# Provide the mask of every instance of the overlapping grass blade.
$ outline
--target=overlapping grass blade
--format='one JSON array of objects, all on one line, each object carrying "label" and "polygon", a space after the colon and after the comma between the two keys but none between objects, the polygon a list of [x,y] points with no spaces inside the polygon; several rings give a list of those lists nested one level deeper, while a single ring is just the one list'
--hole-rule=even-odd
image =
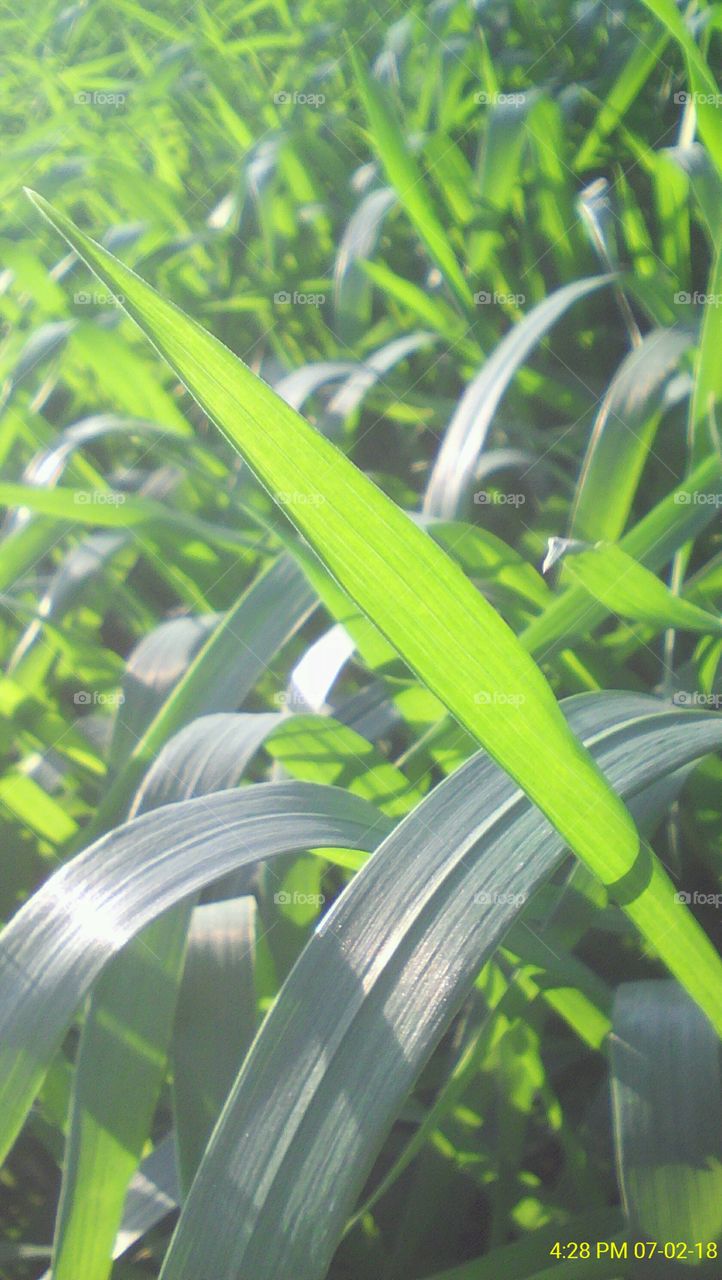
[{"label": "overlapping grass blade", "polygon": [[[422,1065],[459,1006],[484,960],[492,953],[526,899],[563,856],[563,844],[549,825],[541,825],[530,803],[485,755],[478,755],[442,784],[408,816],[362,869],[318,927],[263,1026],[216,1129],[183,1212],[162,1271],[162,1280],[191,1280],[203,1267],[226,1280],[294,1275],[299,1280],[321,1280],[386,1130]],[[710,715],[665,710],[653,699],[621,695],[592,695],[569,701],[570,724],[586,739],[613,784],[629,796],[722,740],[722,724]],[[670,913],[663,927],[679,927]]]},{"label": "overlapping grass blade", "polygon": [[0,941],[0,1017],[2,1024],[2,1065],[0,1093],[0,1149],[8,1150],[31,1104],[48,1065],[82,999],[111,957],[163,911],[230,871],[278,854],[317,847],[371,848],[389,829],[388,821],[361,798],[305,782],[262,785],[195,798],[142,815],[105,836],[55,873],[6,928]]},{"label": "overlapping grass blade", "polygon": [[[546,680],[507,626],[440,549],[333,446],[279,399],[217,340],[167,302],[36,195],[36,204],[109,287],[123,294],[125,309],[141,326],[216,423],[224,430],[289,514],[345,590],[387,636],[417,674],[525,790],[597,876],[606,884],[621,883],[631,874],[635,890],[625,908],[674,973],[722,1031],[719,995],[722,983],[722,962],[693,917],[675,912],[672,886],[653,854],[641,880],[636,877],[649,860],[630,817],[566,725]],[[554,762],[554,774],[541,778],[535,761],[541,748]],[[661,932],[660,921],[676,919],[674,934]],[[289,503],[286,496],[300,491],[306,500]],[[581,282],[583,292],[601,283]]]},{"label": "overlapping grass blade", "polygon": [[654,1261],[655,1274],[661,1277],[687,1275],[718,1276],[720,1259],[711,1255],[722,1245],[722,1084],[718,1045],[712,1026],[675,982],[641,982],[622,984],[615,997],[611,1051],[611,1080],[614,1131],[618,1171],[630,1240],[688,1242],[694,1245],[690,1261],[667,1249]]}]

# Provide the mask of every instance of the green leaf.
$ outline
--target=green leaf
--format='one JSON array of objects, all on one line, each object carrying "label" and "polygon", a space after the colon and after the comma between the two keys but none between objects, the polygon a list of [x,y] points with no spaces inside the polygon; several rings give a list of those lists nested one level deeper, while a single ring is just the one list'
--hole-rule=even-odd
[{"label": "green leaf", "polygon": [[405,140],[402,124],[395,114],[381,85],[366,70],[359,56],[352,50],[351,57],[362,100],[369,122],[372,139],[383,164],[388,180],[416,230],[458,298],[465,308],[472,305],[471,291],[425,187],[423,177],[415,159]]},{"label": "green leaf", "polygon": [[[162,1270],[162,1280],[188,1280],[204,1273],[228,1278],[320,1280],[390,1124],[425,1061],[451,1021],[478,974],[531,894],[563,857],[564,844],[505,775],[481,752],[435,789],[394,831],[365,865],[319,924],[263,1025],[221,1117],[188,1198]],[[693,756],[722,741],[722,724],[713,716],[666,709],[654,699],[621,695],[589,695],[568,702],[570,722],[588,743],[613,784],[631,796]],[[674,929],[681,909],[675,902],[662,927]]]},{"label": "green leaf", "polygon": [[317,847],[347,847],[368,850],[389,828],[389,822],[360,797],[306,783],[284,783],[220,792],[166,806],[130,821],[96,842],[53,875],[4,929],[0,944],[0,1153],[8,1151],[80,1001],[113,955],[162,912],[233,869],[279,854]]},{"label": "green leaf", "polygon": [[176,1014],[172,1056],[176,1129],[182,1189],[187,1192],[213,1129],[256,1031],[256,1002],[254,972],[256,923],[256,902],[251,896],[200,905],[194,910],[188,937],[188,947]]},{"label": "green leaf", "polygon": [[623,533],[663,409],[663,397],[667,383],[678,367],[681,357],[692,344],[692,335],[672,330],[653,330],[626,358],[610,384],[597,418],[579,479],[570,528],[570,537],[592,540],[601,539],[614,541]]},{"label": "green leaf", "polygon": [[[614,1007],[610,1062],[614,1133],[622,1195],[630,1239],[722,1244],[722,1079],[717,1038],[709,1022],[675,982],[640,982],[623,984],[617,991]],[[653,1264],[655,1276],[719,1275],[719,1258],[707,1262],[704,1252],[701,1261],[694,1256],[690,1262],[666,1262],[661,1255]]]},{"label": "green leaf", "polygon": [[519,368],[553,325],[573,303],[611,281],[612,277],[602,276],[576,281],[557,290],[535,307],[506,334],[466,389],[447,428],[427,486],[423,510],[428,514],[450,519],[457,514],[471,484],[480,454],[484,446],[499,402]]},{"label": "green leaf", "polygon": [[563,581],[578,584],[607,610],[629,620],[647,623],[660,630],[669,627],[703,633],[719,634],[722,630],[722,619],[676,595],[650,571],[636,561],[617,545],[601,543],[590,549],[564,556]]},{"label": "green leaf", "polygon": [[[123,295],[125,307],[180,376],[207,413],[229,437],[357,605],[389,639],[410,667],[530,796],[583,861],[606,885],[634,886],[626,908],[639,929],[722,1032],[722,962],[696,921],[674,909],[672,886],[660,864],[643,847],[629,815],[567,725],[546,679],[511,631],[457,567],[392,501],[213,337],[159,295],[38,196],[32,199],[109,288]],[[538,769],[539,752],[554,765],[548,773]]]}]

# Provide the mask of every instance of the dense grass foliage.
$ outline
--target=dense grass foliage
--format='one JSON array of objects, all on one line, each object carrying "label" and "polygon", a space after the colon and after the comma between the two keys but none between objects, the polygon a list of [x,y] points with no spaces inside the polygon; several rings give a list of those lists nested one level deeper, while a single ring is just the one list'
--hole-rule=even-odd
[{"label": "dense grass foliage", "polygon": [[722,749],[722,447],[722,96],[713,76],[720,45],[716,7],[684,11],[669,0],[610,5],[452,1],[349,10],[334,0],[75,5],[34,1],[1,19],[5,43],[0,418],[0,700],[2,707],[0,918],[0,1278],[19,1280],[532,1280],[721,1274]]}]

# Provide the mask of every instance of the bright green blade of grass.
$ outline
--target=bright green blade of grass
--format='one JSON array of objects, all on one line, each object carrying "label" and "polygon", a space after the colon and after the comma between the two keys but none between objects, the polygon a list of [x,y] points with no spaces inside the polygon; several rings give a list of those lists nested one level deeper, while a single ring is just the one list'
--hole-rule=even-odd
[{"label": "bright green blade of grass", "polygon": [[364,67],[360,57],[352,53],[352,59],[359,89],[368,120],[372,140],[382,162],[389,182],[394,189],[401,204],[429,252],[461,303],[467,308],[472,305],[472,294],[444,228],[434,209],[420,169],[404,138],[404,130],[390,103],[382,86]]},{"label": "bright green blade of grass", "polygon": [[722,238],[718,236],[716,255],[711,268],[697,355],[696,371],[688,425],[688,437],[692,463],[700,462],[711,450],[722,456],[722,439],[718,422],[719,405],[722,400],[722,361],[719,356],[722,345],[722,248]]},{"label": "bright green blade of grass", "polygon": [[605,99],[573,162],[574,169],[583,170],[593,164],[600,146],[623,119],[629,108],[656,67],[670,39],[670,33],[664,30],[652,44],[642,39],[635,46],[631,55],[620,72]]},{"label": "bright green blade of grass", "polygon": [[[722,460],[712,456],[698,466],[681,485],[663,499],[623,537],[619,549],[652,570],[658,570],[666,564],[678,548],[697,535],[715,518],[722,479]],[[603,603],[590,600],[589,594],[581,585],[575,584],[565,589],[521,634],[521,642],[537,657],[547,656],[562,643],[589,632],[608,615]]]},{"label": "bright green blade of grass", "polygon": [[615,998],[611,1047],[611,1080],[614,1134],[622,1196],[631,1239],[701,1243],[702,1259],[694,1251],[686,1264],[659,1256],[651,1264],[655,1276],[719,1276],[719,1256],[709,1260],[705,1253],[708,1242],[722,1248],[722,1083],[718,1044],[712,1026],[674,981],[623,983]]},{"label": "bright green blade of grass", "polygon": [[262,785],[198,797],[145,814],[108,834],[54,874],[5,929],[0,942],[0,1021],[2,1025],[0,1087],[0,1152],[8,1151],[78,1005],[109,960],[138,933],[165,910],[230,871],[282,853],[318,847],[371,849],[388,831],[389,823],[366,801],[331,788],[296,782]]},{"label": "bright green blade of grass", "polygon": [[564,557],[563,579],[565,583],[579,584],[594,600],[602,604],[606,612],[614,613],[628,620],[648,623],[660,630],[669,627],[707,634],[720,634],[722,630],[722,618],[676,595],[654,574],[631,557],[619,545],[601,543],[589,550]]},{"label": "bright green blade of grass", "polygon": [[[509,628],[460,571],[408,517],[330,443],[277,397],[217,340],[175,308],[36,195],[33,200],[107,286],[123,296],[125,308],[185,382],[203,408],[240,451],[349,595],[395,646],[411,668],[539,806],[576,853],[605,884],[635,885],[626,908],[647,940],[659,948],[665,962],[722,1031],[722,965],[717,954],[690,913],[671,934],[662,923],[672,918],[673,889],[660,864],[643,849],[632,819],[567,726],[547,681]],[[547,774],[538,769],[539,752],[554,765]],[[637,878],[642,867],[648,867],[649,880]],[[303,502],[288,499],[301,493]]]},{"label": "bright green blade of grass", "polygon": [[[191,1280],[203,1271],[226,1280],[275,1280],[279,1276],[318,1280],[325,1274],[337,1242],[389,1126],[423,1065],[522,905],[563,856],[564,844],[499,768],[482,752],[442,783],[399,826],[368,861],[320,923],[266,1019],[216,1129],[184,1209],[162,1271],[162,1280]],[[569,701],[570,723],[589,744],[612,783],[629,795],[662,777],[685,759],[722,741],[722,724],[714,716],[663,709],[654,699],[620,695],[592,695]],[[678,933],[681,907],[672,902],[663,927]]]},{"label": "bright green blade of grass", "polygon": [[683,16],[677,8],[673,0],[642,0],[648,9],[657,17],[681,48],[686,63],[690,86],[696,97],[695,106],[700,134],[718,170],[722,176],[722,123],[718,103],[720,90],[710,69],[692,36]]}]

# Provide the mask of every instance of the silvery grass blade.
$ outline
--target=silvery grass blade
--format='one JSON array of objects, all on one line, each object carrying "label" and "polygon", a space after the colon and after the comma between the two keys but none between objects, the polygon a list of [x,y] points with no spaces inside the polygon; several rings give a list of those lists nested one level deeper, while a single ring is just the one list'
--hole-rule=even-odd
[{"label": "silvery grass blade", "polygon": [[[709,1022],[679,986],[671,981],[643,981],[621,985],[614,1002],[610,1071],[614,1133],[618,1173],[630,1241],[660,1241],[660,1252],[652,1264],[655,1277],[687,1275],[718,1276],[722,1231],[722,1084],[718,1041]],[[666,1241],[693,1245],[690,1260],[675,1251],[667,1257],[662,1247]]]},{"label": "silvery grass blade", "polygon": [[140,731],[131,750],[103,798],[92,831],[93,836],[124,814],[146,770],[170,737],[182,727],[200,715],[240,705],[286,640],[291,637],[313,609],[317,599],[302,572],[289,557],[281,556],[256,578],[221,619],[185,669],[177,673],[177,680],[149,723]]},{"label": "silvery grass blade", "polygon": [[664,408],[664,394],[670,379],[678,369],[682,357],[692,344],[692,335],[676,330],[653,330],[625,359],[610,384],[595,423],[578,483],[570,527],[571,538],[616,540],[624,531],[645,463],[653,445],[657,427]]},{"label": "silvery grass blade", "polygon": [[280,854],[318,847],[371,849],[388,831],[391,823],[364,800],[338,790],[305,783],[266,784],[194,798],[141,815],[101,838],[54,874],[12,920],[0,938],[0,1148],[7,1151],[19,1129],[50,1062],[82,999],[111,958],[164,911],[231,871]]},{"label": "silvery grass blade", "polygon": [[[189,1280],[205,1273],[223,1280],[264,1280],[292,1274],[296,1280],[321,1280],[387,1131],[420,1070],[523,904],[564,855],[564,843],[494,763],[481,753],[446,780],[406,818],[364,866],[318,926],[261,1029],[212,1138],[176,1230],[162,1272],[162,1280]],[[584,738],[612,784],[629,797],[722,741],[722,724],[711,715],[670,710],[653,699],[619,694],[572,698],[567,706],[571,726]]]},{"label": "silvery grass blade", "polygon": [[[119,1226],[125,1193],[150,1132],[152,1117],[167,1068],[168,1051],[184,964],[185,944],[195,899],[190,898],[157,918],[106,966],[92,994],[79,1043],[74,1076],[69,1130],[55,1230],[53,1280],[63,1280],[82,1274],[86,1280],[99,1280],[109,1274],[112,1242]],[[132,818],[158,807],[236,786],[264,740],[283,719],[279,714],[237,714],[201,716],[168,741],[146,776],[130,810]],[[229,876],[216,888],[227,896],[246,891],[251,868]],[[193,1136],[188,1147],[184,1130],[181,1146],[187,1171],[195,1149]]]},{"label": "silvery grass blade", "polygon": [[175,1018],[171,1058],[173,1081],[175,1126],[181,1186],[188,1190],[209,1138],[256,1031],[255,949],[256,939],[256,903],[253,897],[238,897],[195,907],[188,935],[188,945]]},{"label": "silvery grass blade", "polygon": [[150,1155],[145,1158],[131,1182],[124,1206],[121,1226],[113,1246],[113,1258],[120,1257],[159,1222],[178,1207],[181,1196],[177,1170],[174,1136],[170,1134],[158,1143]]},{"label": "silvery grass blade", "polygon": [[369,280],[359,265],[371,256],[376,248],[386,215],[396,202],[396,194],[392,189],[385,187],[366,194],[352,215],[341,237],[337,251],[334,269],[334,310],[339,331],[347,339],[370,320],[371,289]]},{"label": "silvery grass blade", "polygon": [[578,300],[611,281],[610,275],[572,282],[560,288],[536,306],[504,336],[465,391],[447,428],[426,489],[423,507],[425,514],[451,519],[460,514],[473,480],[498,404],[519,368],[557,320]]},{"label": "silvery grass blade", "polygon": [[[509,627],[439,547],[331,443],[284,403],[219,341],[158,294],[39,197],[32,199],[104,283],[123,297],[123,305],[281,505],[290,493],[296,496],[286,507],[289,517],[342,588],[379,629],[425,685],[523,788],[587,866],[606,885],[618,885],[625,898],[625,909],[644,936],[722,1032],[722,961],[691,913],[680,912],[667,874],[639,837],[631,817],[567,725],[545,677]],[[547,774],[537,767],[540,750],[555,764]],[[585,292],[603,283],[586,280],[573,287]],[[559,304],[560,292],[547,305]]]}]

